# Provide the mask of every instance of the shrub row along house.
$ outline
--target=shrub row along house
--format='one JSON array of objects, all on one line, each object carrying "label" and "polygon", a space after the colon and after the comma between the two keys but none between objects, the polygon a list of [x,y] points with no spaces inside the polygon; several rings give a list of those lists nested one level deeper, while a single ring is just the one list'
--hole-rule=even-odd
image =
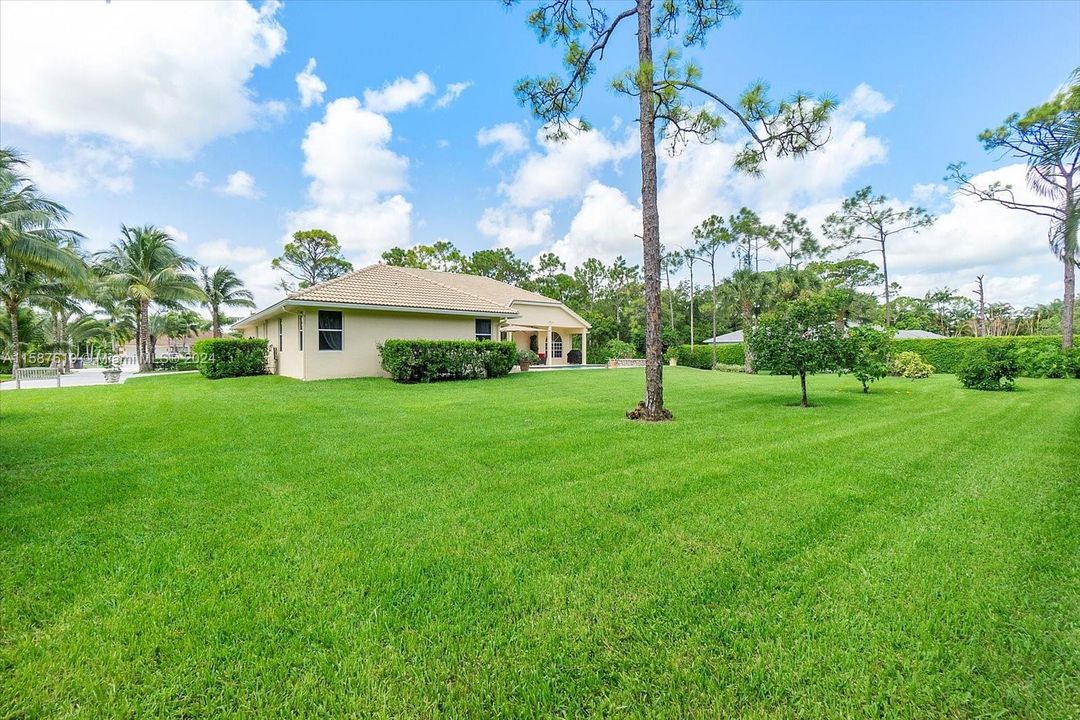
[{"label": "shrub row along house", "polygon": [[271,350],[271,368],[278,374],[306,380],[387,375],[381,368],[378,345],[390,339],[469,340],[511,340],[518,348],[535,350],[547,365],[568,365],[575,336],[580,336],[580,362],[587,363],[586,350],[589,323],[561,302],[490,278],[472,275],[381,265],[370,266],[301,290],[233,325],[247,337],[268,339]]}]

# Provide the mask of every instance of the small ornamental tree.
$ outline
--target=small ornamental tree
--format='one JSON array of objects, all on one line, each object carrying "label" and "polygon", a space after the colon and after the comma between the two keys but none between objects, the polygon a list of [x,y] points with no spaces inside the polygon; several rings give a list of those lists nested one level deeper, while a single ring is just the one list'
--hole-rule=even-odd
[{"label": "small ornamental tree", "polygon": [[847,337],[848,355],[848,369],[862,383],[863,393],[869,393],[869,383],[888,375],[889,367],[891,333],[868,326],[860,326],[850,330]]},{"label": "small ornamental tree", "polygon": [[809,407],[805,376],[822,372],[840,372],[845,364],[845,339],[834,323],[834,308],[820,296],[792,301],[763,316],[749,332],[749,348],[753,354],[758,368],[768,370],[776,374],[787,374],[801,378],[801,407]]}]

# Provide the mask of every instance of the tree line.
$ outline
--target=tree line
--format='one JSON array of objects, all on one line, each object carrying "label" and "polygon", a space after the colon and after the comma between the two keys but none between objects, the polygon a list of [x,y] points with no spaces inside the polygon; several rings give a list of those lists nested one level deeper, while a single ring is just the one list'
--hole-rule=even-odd
[{"label": "tree line", "polygon": [[[122,226],[119,237],[103,252],[90,254],[81,249],[82,234],[65,226],[70,213],[63,205],[43,195],[25,173],[26,159],[11,148],[0,149],[0,299],[4,308],[0,331],[3,355],[10,357],[12,371],[19,368],[24,354],[33,350],[58,357],[67,366],[74,351],[92,348],[115,355],[119,346],[134,338],[140,371],[152,369],[156,337],[184,337],[205,330],[218,337],[230,319],[224,313],[229,308],[254,308],[253,296],[229,267],[208,268],[177,251],[175,239],[155,226]],[[189,306],[201,306],[209,312],[209,321]]]}]

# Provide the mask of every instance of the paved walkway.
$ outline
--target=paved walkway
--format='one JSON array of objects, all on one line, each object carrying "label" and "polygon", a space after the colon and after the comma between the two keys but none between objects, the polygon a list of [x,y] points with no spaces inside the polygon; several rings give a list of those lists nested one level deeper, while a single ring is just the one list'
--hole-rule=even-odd
[{"label": "paved walkway", "polygon": [[[102,368],[88,368],[80,370],[74,370],[69,374],[60,377],[60,387],[99,385],[106,384]],[[57,385],[55,379],[48,379],[44,380],[22,380],[21,389],[37,389],[51,388],[56,389]],[[132,377],[137,375],[137,365],[123,365],[121,374],[118,382],[122,383]],[[15,390],[17,385],[14,380],[0,381],[0,391]],[[145,377],[152,376],[148,373]]]}]

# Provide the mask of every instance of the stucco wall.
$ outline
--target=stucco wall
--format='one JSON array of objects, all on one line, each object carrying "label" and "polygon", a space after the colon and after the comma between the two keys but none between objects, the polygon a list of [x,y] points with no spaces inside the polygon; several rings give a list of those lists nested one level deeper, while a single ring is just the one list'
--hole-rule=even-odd
[{"label": "stucco wall", "polygon": [[513,318],[508,321],[519,325],[543,327],[549,325],[557,328],[577,328],[583,324],[560,306],[535,305],[527,304],[520,302],[514,302],[511,308],[520,313],[520,317]]},{"label": "stucco wall", "polygon": [[[300,353],[296,310],[268,319],[270,344],[277,348],[277,317],[284,317],[283,349],[279,351],[279,374],[309,380],[351,377],[387,376],[381,369],[377,345],[388,339],[428,339],[475,340],[475,321],[480,316],[465,316],[355,310],[342,309],[343,333],[341,351],[318,350],[318,308],[304,308],[304,352]],[[256,327],[247,329],[248,337],[264,337],[264,323],[260,321]],[[493,331],[497,332],[499,318],[491,318]]]}]

